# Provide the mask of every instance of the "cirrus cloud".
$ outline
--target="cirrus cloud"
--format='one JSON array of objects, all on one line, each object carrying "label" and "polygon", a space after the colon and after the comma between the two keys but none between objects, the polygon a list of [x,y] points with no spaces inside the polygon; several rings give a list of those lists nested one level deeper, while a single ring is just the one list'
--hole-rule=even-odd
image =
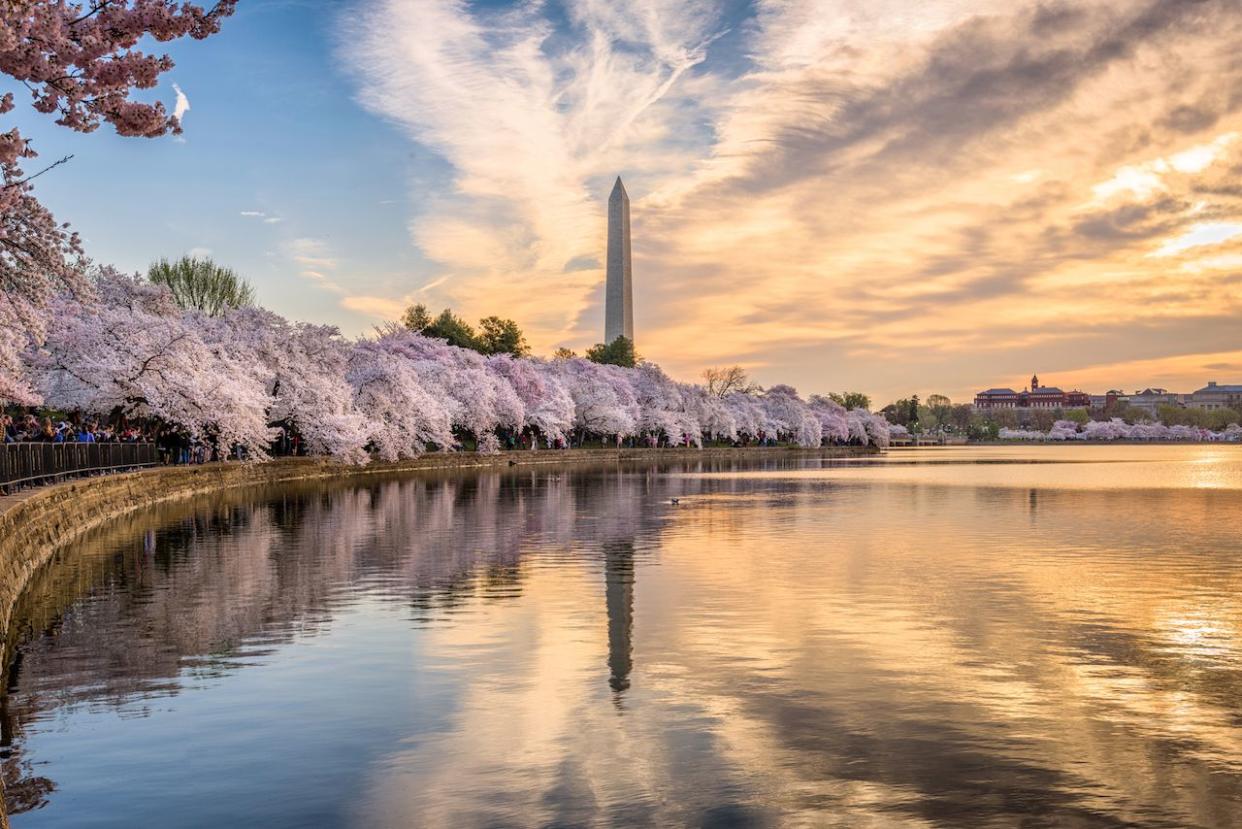
[{"label": "cirrus cloud", "polygon": [[[454,0],[386,0],[360,8],[347,57],[359,80],[359,98],[451,169],[448,185],[416,194],[410,239],[433,264],[423,281],[440,280],[427,297],[475,315],[502,312],[523,322],[537,347],[598,340],[604,200],[613,175],[624,174],[633,200],[639,350],[684,375],[725,359],[754,365],[763,380],[791,379],[811,390],[857,386],[880,395],[944,390],[957,397],[1008,377],[1108,364],[1116,385],[1141,385],[1143,365],[1113,355],[1145,353],[1150,330],[1191,320],[1216,333],[1242,308],[1237,239],[1226,235],[1209,245],[1185,244],[1209,228],[1242,221],[1240,141],[1242,8],[1223,0],[1120,0],[1041,2],[762,0],[748,4],[646,0],[621,6],[596,0],[483,7]],[[1203,379],[1188,369],[1184,385]]]}]

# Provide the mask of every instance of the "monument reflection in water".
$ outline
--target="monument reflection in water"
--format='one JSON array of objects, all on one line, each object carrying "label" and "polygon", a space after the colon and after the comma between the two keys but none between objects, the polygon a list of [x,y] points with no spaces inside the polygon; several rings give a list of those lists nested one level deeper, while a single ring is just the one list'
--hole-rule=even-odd
[{"label": "monument reflection in water", "polygon": [[482,826],[505,825],[1241,826],[1242,770],[1242,538],[1242,455],[1237,448],[1075,447],[1065,450],[914,452],[848,465],[525,471],[247,493],[145,514],[86,539],[34,583],[15,613],[3,713],[4,777],[14,826]]}]

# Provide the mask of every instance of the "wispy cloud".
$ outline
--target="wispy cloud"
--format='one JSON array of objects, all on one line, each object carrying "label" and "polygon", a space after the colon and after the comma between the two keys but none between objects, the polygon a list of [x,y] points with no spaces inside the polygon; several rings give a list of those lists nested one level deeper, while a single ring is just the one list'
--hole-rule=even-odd
[{"label": "wispy cloud", "polygon": [[450,275],[443,300],[482,311],[485,302],[505,307],[545,337],[565,336],[589,301],[599,271],[565,271],[566,262],[597,253],[603,234],[598,192],[619,171],[635,170],[639,181],[687,169],[696,154],[676,146],[679,139],[704,130],[696,121],[696,97],[677,83],[700,61],[719,21],[713,5],[696,1],[650,0],[624,5],[590,0],[569,6],[568,34],[556,31],[537,3],[504,10],[477,10],[452,0],[385,1],[370,6],[357,25],[349,56],[363,78],[362,99],[368,106],[399,124],[413,139],[443,155],[455,168],[455,189],[417,200],[425,209],[411,221],[412,239]]},{"label": "wispy cloud", "polygon": [[341,303],[342,307],[379,321],[392,321],[400,318],[406,306],[406,301],[401,298],[393,298],[369,296],[347,296],[342,298]]},{"label": "wispy cloud", "polygon": [[243,217],[259,219],[266,224],[277,224],[283,221],[281,217],[270,214],[264,211],[252,210],[244,210],[239,213]]},{"label": "wispy cloud", "polygon": [[329,270],[337,268],[337,260],[331,255],[328,243],[324,240],[306,237],[292,239],[284,243],[283,248],[286,254],[295,262],[307,268],[317,268]]},{"label": "wispy cloud", "polygon": [[964,395],[976,384],[1034,368],[1071,371],[1088,363],[1122,367],[1124,353],[1145,354],[1152,327],[1194,323],[1203,348],[1221,350],[1216,338],[1242,308],[1236,237],[1220,231],[1242,221],[1242,95],[1235,45],[1242,37],[1242,9],[1222,0],[1067,0],[1000,5],[958,0],[913,4],[899,0],[758,0],[739,17],[732,4],[651,0],[627,4],[591,0],[497,10],[453,0],[384,0],[365,6],[348,47],[364,102],[452,166],[452,186],[412,197],[411,239],[438,267],[424,281],[425,295],[473,314],[502,311],[523,321],[537,344],[598,339],[604,200],[613,175],[623,173],[633,197],[639,349],[683,375],[723,358],[768,366],[761,371],[826,387],[856,386],[879,393],[911,391],[934,376],[939,390]]},{"label": "wispy cloud", "polygon": [[281,246],[281,252],[297,266],[299,276],[313,281],[327,290],[337,293],[345,293],[345,289],[327,275],[338,267],[338,261],[326,240],[308,237],[302,237],[286,241]]}]

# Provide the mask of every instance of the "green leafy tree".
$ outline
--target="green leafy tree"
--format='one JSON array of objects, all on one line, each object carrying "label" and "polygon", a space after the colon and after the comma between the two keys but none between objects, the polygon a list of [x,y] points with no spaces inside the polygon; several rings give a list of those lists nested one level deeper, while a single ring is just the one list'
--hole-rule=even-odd
[{"label": "green leafy tree", "polygon": [[939,394],[932,394],[927,399],[925,408],[926,412],[925,420],[934,431],[942,431],[951,425],[952,402],[947,396]]},{"label": "green leafy tree", "polygon": [[[911,402],[910,398],[903,398],[887,405],[879,412],[891,423],[909,427],[911,424]],[[842,403],[836,396],[832,398]]]},{"label": "green leafy tree", "polygon": [[1068,411],[1064,414],[1064,419],[1071,421],[1081,426],[1088,422],[1091,419],[1086,409],[1076,408]]},{"label": "green leafy tree", "polygon": [[955,432],[968,433],[974,414],[974,407],[968,403],[966,404],[959,404],[951,406],[949,416],[949,423]]},{"label": "green leafy tree", "polygon": [[425,305],[417,304],[408,308],[402,316],[401,325],[408,329],[430,337],[446,340],[451,345],[474,350],[484,354],[508,353],[517,356],[525,356],[530,352],[523,333],[514,320],[491,316],[481,319],[478,333],[469,323],[446,308],[436,318],[431,316]]},{"label": "green leafy tree", "polygon": [[422,332],[427,336],[444,339],[451,345],[483,352],[480,339],[470,324],[455,315],[450,309],[446,309]]},{"label": "green leafy tree", "polygon": [[1161,404],[1157,410],[1157,418],[1166,425],[1183,425],[1210,429],[1216,431],[1226,428],[1232,423],[1238,423],[1242,417],[1238,411],[1229,408],[1210,410],[1195,408],[1188,408],[1171,404]]},{"label": "green leafy tree", "polygon": [[577,353],[572,350],[565,347],[558,347],[553,353],[553,357],[556,359],[569,359],[577,357]]},{"label": "green leafy tree", "polygon": [[480,320],[479,340],[484,354],[498,354],[503,353],[518,357],[526,356],[530,351],[522,331],[513,320],[490,316]]},{"label": "green leafy tree", "polygon": [[416,304],[408,308],[402,317],[401,324],[409,330],[419,333],[423,333],[426,329],[432,325],[433,321],[424,305],[420,304]]},{"label": "green leafy tree", "polygon": [[587,359],[597,363],[616,365],[626,367],[634,367],[639,360],[631,340],[623,336],[619,336],[608,344],[597,344],[588,349],[585,355]]},{"label": "green leafy tree", "polygon": [[1056,420],[1061,419],[1060,414],[1057,412],[1044,409],[1036,409],[1031,416],[1031,424],[1034,429],[1045,432],[1051,429]]},{"label": "green leafy tree", "polygon": [[1227,408],[1209,411],[1209,428],[1218,431],[1227,428],[1230,424],[1242,423],[1242,413],[1235,409]]},{"label": "green leafy tree", "polygon": [[842,393],[830,392],[827,397],[848,410],[860,409],[869,410],[871,405],[871,400],[868,395],[858,392],[846,392]]},{"label": "green leafy tree", "polygon": [[970,422],[966,430],[969,438],[973,440],[996,440],[999,436],[1000,424],[994,419],[981,413],[972,413]]},{"label": "green leafy tree", "polygon": [[1019,423],[1018,413],[1012,409],[998,409],[992,411],[987,417],[996,424],[997,429],[1002,428],[1018,429]]},{"label": "green leafy tree", "polygon": [[166,286],[170,291],[176,304],[183,309],[200,311],[211,316],[219,316],[233,309],[252,306],[255,300],[254,288],[231,269],[217,265],[211,259],[186,256],[174,262],[164,258],[152,264],[148,271],[149,282]]},{"label": "green leafy tree", "polygon": [[1128,423],[1133,424],[1137,422],[1150,419],[1148,412],[1142,408],[1136,407],[1127,403],[1123,403],[1118,408],[1115,417],[1120,417]]}]

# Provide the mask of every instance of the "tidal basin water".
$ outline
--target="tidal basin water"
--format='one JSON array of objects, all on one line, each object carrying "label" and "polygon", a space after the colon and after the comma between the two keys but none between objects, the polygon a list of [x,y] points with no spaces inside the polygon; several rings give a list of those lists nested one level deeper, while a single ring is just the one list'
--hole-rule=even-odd
[{"label": "tidal basin water", "polygon": [[1242,446],[1069,447],[915,449],[846,462],[792,461],[594,468],[546,467],[245,492],[150,511],[99,531],[67,551],[32,584],[14,614],[3,708],[3,768],[13,827],[498,827],[503,826],[1242,827]]}]

